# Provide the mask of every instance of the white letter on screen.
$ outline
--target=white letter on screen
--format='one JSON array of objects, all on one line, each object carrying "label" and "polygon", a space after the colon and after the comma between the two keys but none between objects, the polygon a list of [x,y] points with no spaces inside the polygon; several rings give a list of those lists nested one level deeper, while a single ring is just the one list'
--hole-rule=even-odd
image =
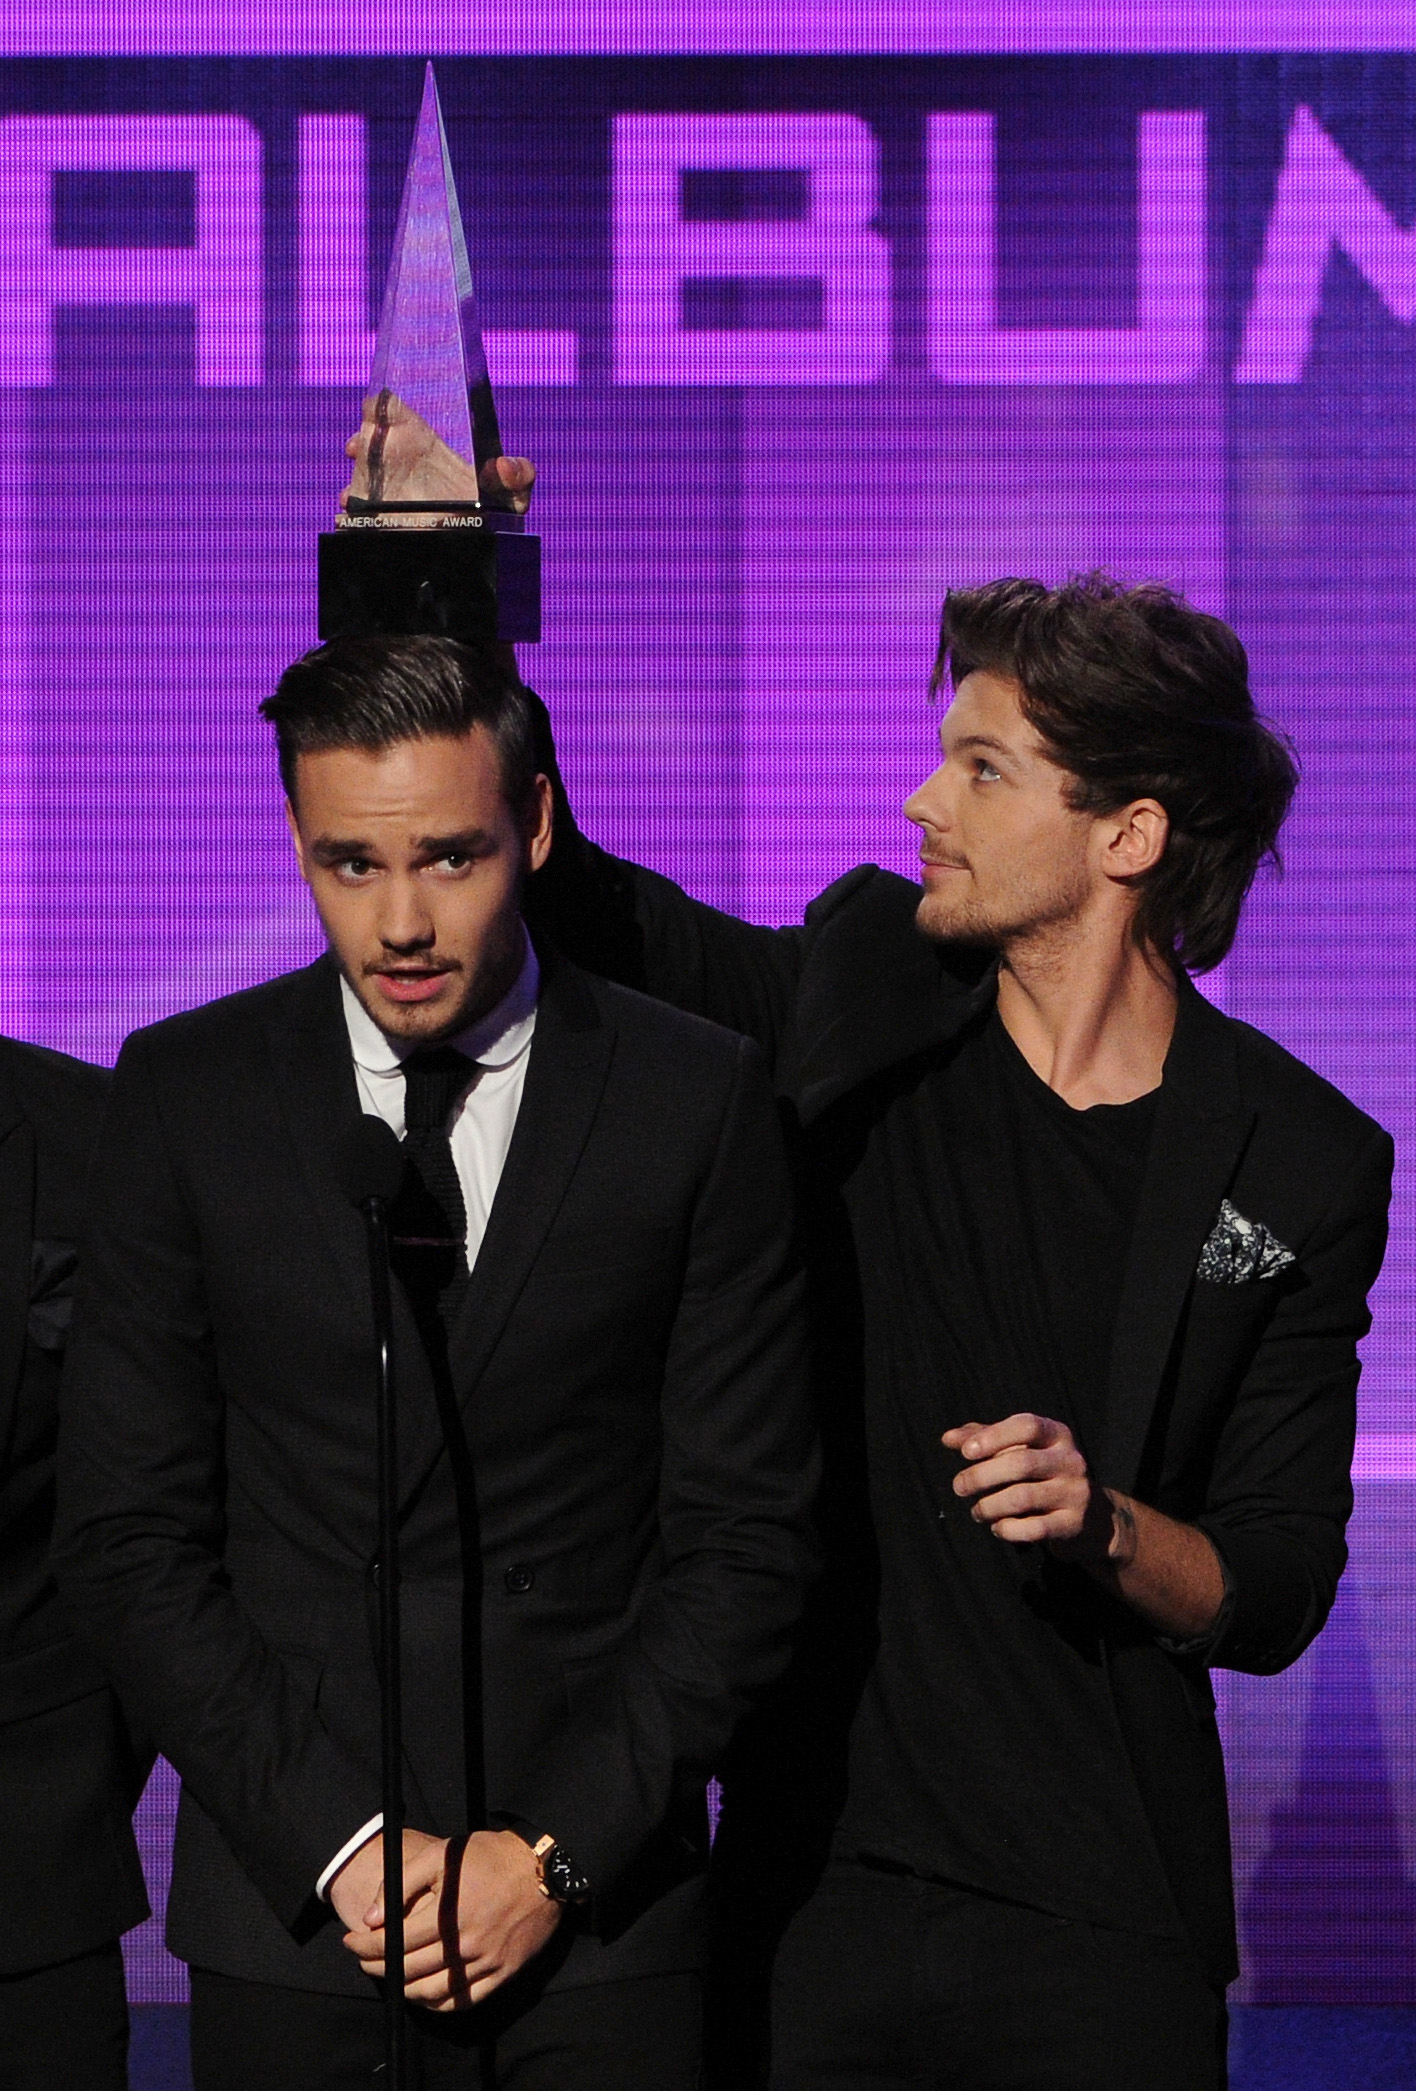
[{"label": "white letter on screen", "polygon": [[371,369],[374,342],[369,327],[366,132],[364,117],[354,114],[300,116],[297,132],[297,279],[299,383],[311,386],[363,386]]},{"label": "white letter on screen", "polygon": [[1321,306],[1325,280],[1334,249],[1343,251],[1396,317],[1407,324],[1416,319],[1416,232],[1399,226],[1305,106],[1294,113],[1234,380],[1246,384],[1292,384],[1301,380]]},{"label": "white letter on screen", "polygon": [[[886,242],[873,226],[878,207],[878,146],[868,126],[854,115],[625,115],[615,119],[613,151],[614,376],[618,383],[652,385],[859,385],[874,381],[886,367],[890,350],[890,257]],[[797,180],[800,210],[771,206],[754,218],[751,204],[732,214],[685,210],[685,178],[760,174],[765,171]]]},{"label": "white letter on screen", "polygon": [[1206,128],[1202,112],[1151,112],[1140,116],[1138,135],[1138,325],[1128,328],[1001,329],[997,324],[994,118],[988,113],[933,114],[928,127],[928,280],[930,364],[938,379],[956,385],[1013,385],[1178,384],[1195,380],[1204,366],[1207,329]]},{"label": "white letter on screen", "polygon": [[[374,337],[370,326],[366,136],[365,119],[356,113],[300,117],[297,144],[297,204],[299,381],[306,385],[363,387],[372,367]],[[578,338],[571,330],[482,330],[492,385],[575,385],[578,380]]]},{"label": "white letter on screen", "polygon": [[[17,117],[0,121],[0,306],[7,316],[0,332],[0,384],[39,387],[53,383],[53,317],[56,307],[185,306],[195,310],[197,383],[204,386],[253,386],[263,382],[264,309],[261,139],[245,120],[231,116]],[[72,172],[164,171],[190,172],[194,178],[195,242],[191,247],[58,247],[54,240],[55,175]]]}]

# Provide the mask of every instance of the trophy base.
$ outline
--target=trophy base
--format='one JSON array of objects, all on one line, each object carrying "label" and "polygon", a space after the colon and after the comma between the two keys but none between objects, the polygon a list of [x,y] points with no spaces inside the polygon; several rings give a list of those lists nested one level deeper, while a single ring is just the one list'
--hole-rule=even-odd
[{"label": "trophy base", "polygon": [[321,638],[434,635],[465,641],[537,642],[540,638],[540,539],[511,529],[470,527],[426,529],[346,528],[320,534],[318,553],[318,634]]}]

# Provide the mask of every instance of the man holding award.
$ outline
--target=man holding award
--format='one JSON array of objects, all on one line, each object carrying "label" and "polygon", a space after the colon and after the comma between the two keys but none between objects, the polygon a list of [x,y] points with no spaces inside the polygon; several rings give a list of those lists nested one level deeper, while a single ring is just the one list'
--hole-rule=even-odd
[{"label": "man holding award", "polygon": [[[340,1160],[368,1118],[402,1142],[389,1199],[401,1637],[405,2028],[416,2083],[521,2091],[692,2091],[698,2085],[706,1785],[744,1711],[781,1670],[813,1559],[806,1523],[815,1481],[787,1174],[769,1083],[750,1043],[585,975],[527,938],[520,896],[550,846],[550,787],[535,765],[531,709],[499,644],[534,612],[534,569],[481,495],[513,492],[515,470],[498,471],[436,101],[430,86],[405,198],[369,411],[380,443],[413,426],[460,458],[471,497],[400,499],[395,461],[355,481],[345,551],[325,552],[322,623],[342,634],[291,667],[268,702],[295,849],[328,937],[329,954],[304,971],[140,1032],[123,1049],[99,1153],[61,1456],[60,1567],[78,1624],[183,1780],[167,1935],[190,1967],[196,2091],[363,2091],[380,2064],[385,1946],[380,1761],[384,1561],[375,1491],[374,1338],[364,1234]],[[414,341],[453,343],[453,377],[407,353]]]}]

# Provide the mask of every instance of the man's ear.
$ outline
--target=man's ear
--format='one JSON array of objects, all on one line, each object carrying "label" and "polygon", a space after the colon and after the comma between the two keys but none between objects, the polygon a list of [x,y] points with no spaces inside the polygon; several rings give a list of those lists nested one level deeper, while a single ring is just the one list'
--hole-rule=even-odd
[{"label": "man's ear", "polygon": [[309,885],[309,879],[297,817],[292,802],[287,794],[284,803],[284,814],[294,847],[298,868],[302,879]]},{"label": "man's ear", "polygon": [[1118,881],[1131,881],[1149,872],[1160,862],[1168,843],[1170,829],[1169,816],[1157,800],[1146,798],[1134,802],[1102,820],[1102,864],[1106,875]]},{"label": "man's ear", "polygon": [[534,873],[542,868],[550,854],[553,836],[553,789],[549,778],[543,774],[537,774],[526,813],[527,873]]}]

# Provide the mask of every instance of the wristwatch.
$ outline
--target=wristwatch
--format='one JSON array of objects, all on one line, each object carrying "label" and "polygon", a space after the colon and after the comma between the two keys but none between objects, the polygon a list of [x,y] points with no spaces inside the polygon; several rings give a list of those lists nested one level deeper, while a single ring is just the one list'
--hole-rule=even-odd
[{"label": "wristwatch", "polygon": [[564,1904],[579,1904],[588,1899],[591,1892],[590,1883],[566,1850],[548,1833],[534,1840],[531,1833],[518,1831],[530,1845],[536,1869],[538,1887],[543,1896]]}]

